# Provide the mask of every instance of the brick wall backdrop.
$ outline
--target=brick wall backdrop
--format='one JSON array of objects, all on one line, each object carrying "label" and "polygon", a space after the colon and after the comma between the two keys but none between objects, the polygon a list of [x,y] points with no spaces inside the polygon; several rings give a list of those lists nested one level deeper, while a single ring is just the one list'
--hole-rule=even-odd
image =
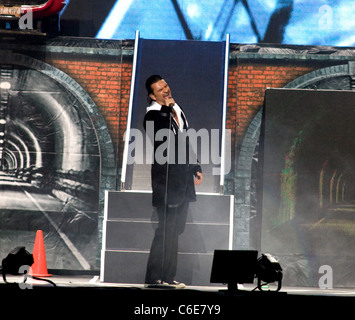
[{"label": "brick wall backdrop", "polygon": [[[281,88],[299,77],[324,68],[349,64],[349,74],[351,78],[351,88],[355,88],[355,64],[350,62],[355,60],[355,50],[347,48],[333,48],[261,45],[243,45],[231,44],[229,61],[227,115],[227,128],[232,130],[232,170],[227,179],[226,194],[235,194],[235,233],[239,238],[234,242],[244,248],[250,247],[250,219],[251,205],[250,201],[251,169],[251,159],[255,146],[256,134],[253,143],[243,149],[244,138],[248,132],[258,133],[259,126],[250,126],[254,118],[260,122],[260,111],[262,107],[266,88]],[[114,147],[114,156],[111,148],[103,156],[111,159],[110,166],[101,177],[102,190],[120,188],[120,173],[124,143],[123,138],[126,129],[132,70],[134,42],[77,38],[60,38],[46,39],[37,44],[31,38],[24,41],[1,41],[0,53],[11,63],[11,56],[16,53],[40,60],[62,71],[80,85],[95,103],[107,126],[110,137]],[[103,209],[104,200],[101,196],[100,205]],[[243,168],[238,167],[244,156]],[[100,220],[103,217],[102,210]],[[259,119],[255,118],[258,113]]]},{"label": "brick wall backdrop", "polygon": [[[281,88],[301,76],[316,70],[326,67],[342,64],[349,59],[349,52],[345,49],[337,49],[329,51],[297,46],[289,47],[275,47],[271,45],[255,46],[231,44],[230,51],[228,86],[227,119],[226,127],[232,131],[232,171],[227,180],[226,193],[230,194],[235,192],[234,188],[240,148],[247,130],[254,117],[262,107],[266,88]],[[63,71],[79,83],[87,92],[96,104],[107,124],[115,149],[118,176],[120,172],[124,145],[123,138],[126,129],[132,70],[134,41],[105,41],[93,39],[78,40],[74,38],[65,39],[65,44],[59,39],[52,45],[47,46],[46,62]],[[118,189],[119,183],[116,183]]]},{"label": "brick wall backdrop", "polygon": [[127,123],[127,119],[130,89],[132,68],[132,62],[96,60],[88,60],[86,56],[75,60],[59,59],[50,59],[46,61],[48,63],[63,71],[79,83],[91,97],[104,117],[108,126],[112,139],[114,145],[116,149],[118,161],[120,162],[123,150],[122,146],[123,138]]},{"label": "brick wall backdrop", "polygon": [[[267,46],[262,47],[257,54],[254,47],[251,53],[246,52],[243,48],[248,46],[232,44],[230,50],[229,73],[228,83],[227,128],[232,130],[232,142],[234,155],[237,160],[239,148],[248,126],[263,104],[265,89],[269,87],[282,88],[293,80],[305,74],[321,68],[344,63],[345,57],[340,56],[336,59],[325,52],[324,54],[310,57],[303,47],[295,46],[292,50]],[[86,90],[98,107],[106,121],[115,147],[118,166],[121,162],[123,150],[123,136],[126,128],[131,79],[134,41],[120,42],[115,54],[106,55],[104,50],[98,54],[89,50],[83,51],[73,38],[71,42],[79,49],[71,48],[71,54],[62,54],[57,51],[46,55],[46,62],[65,72],[82,86]],[[87,39],[91,46],[96,45],[97,40]],[[110,47],[114,41],[110,41]],[[104,47],[101,40],[100,45]]]},{"label": "brick wall backdrop", "polygon": [[232,130],[235,138],[236,150],[238,150],[245,133],[253,118],[263,106],[265,90],[267,88],[282,88],[293,80],[305,74],[323,67],[329,65],[330,61],[321,63],[317,62],[313,63],[307,62],[291,62],[286,59],[280,62],[271,60],[263,61],[245,59],[237,63],[232,61],[229,70],[228,97],[227,128]]},{"label": "brick wall backdrop", "polygon": [[[299,59],[290,60],[287,56],[283,59],[264,59],[253,56],[253,60],[247,57],[241,58],[236,58],[237,53],[231,51],[228,83],[227,128],[232,130],[233,144],[237,150],[250,123],[262,106],[263,102],[265,89],[269,87],[281,88],[291,81],[305,74],[323,67],[333,65],[340,62],[330,60],[314,61],[296,61]],[[84,56],[80,56],[76,59],[56,58],[45,61],[65,72],[82,86],[89,94],[97,105],[106,121],[116,149],[119,164],[122,160],[123,144],[123,135],[126,128],[132,69],[132,56],[130,55],[123,60],[119,58],[114,61],[107,61],[101,57],[96,58]]]}]

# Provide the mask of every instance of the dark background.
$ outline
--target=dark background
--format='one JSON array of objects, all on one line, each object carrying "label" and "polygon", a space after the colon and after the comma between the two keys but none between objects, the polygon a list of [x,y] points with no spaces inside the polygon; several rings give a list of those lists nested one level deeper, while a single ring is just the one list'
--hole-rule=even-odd
[{"label": "dark background", "polygon": [[[143,122],[148,104],[145,82],[148,77],[153,74],[159,74],[166,80],[170,87],[175,100],[184,110],[190,128],[197,131],[203,128],[209,130],[209,137],[211,142],[210,129],[222,129],[223,86],[224,78],[224,55],[225,43],[221,42],[164,41],[156,40],[140,40],[132,115],[131,127],[139,129],[144,133]],[[217,192],[219,188],[219,176],[212,176],[212,167],[217,167],[211,160],[209,164],[202,164],[205,180],[199,191]],[[145,178],[145,182],[135,181],[133,176],[133,183],[138,190],[150,188],[150,180]],[[150,176],[150,165],[144,165],[145,169],[140,170]],[[136,169],[140,165],[134,165]]]}]

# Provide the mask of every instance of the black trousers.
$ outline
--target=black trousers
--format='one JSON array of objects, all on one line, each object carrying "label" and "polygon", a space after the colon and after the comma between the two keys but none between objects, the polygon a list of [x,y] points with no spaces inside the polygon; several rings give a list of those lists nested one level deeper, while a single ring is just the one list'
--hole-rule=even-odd
[{"label": "black trousers", "polygon": [[152,243],[148,261],[145,282],[148,283],[152,283],[157,280],[161,280],[170,283],[175,279],[177,267],[178,245],[178,241],[179,235],[183,233],[185,228],[189,203],[189,200],[186,199],[180,206],[176,207],[156,207],[159,221]]}]

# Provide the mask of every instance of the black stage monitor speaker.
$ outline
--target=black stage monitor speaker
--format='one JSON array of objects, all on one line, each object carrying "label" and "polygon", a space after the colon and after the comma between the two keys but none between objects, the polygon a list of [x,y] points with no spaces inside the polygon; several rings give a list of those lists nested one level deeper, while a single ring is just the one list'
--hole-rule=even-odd
[{"label": "black stage monitor speaker", "polygon": [[228,290],[233,291],[238,290],[238,284],[249,283],[253,283],[254,281],[256,269],[258,251],[254,250],[215,250],[213,259],[211,275],[210,280],[211,283],[219,283],[228,284]]}]

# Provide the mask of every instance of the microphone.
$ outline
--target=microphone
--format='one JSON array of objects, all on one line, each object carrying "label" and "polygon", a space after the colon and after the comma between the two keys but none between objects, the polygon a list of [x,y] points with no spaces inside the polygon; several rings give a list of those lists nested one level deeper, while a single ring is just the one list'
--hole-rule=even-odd
[{"label": "microphone", "polygon": [[170,111],[170,113],[174,116],[176,113],[173,107],[174,107],[174,103],[170,103],[168,107]]}]

